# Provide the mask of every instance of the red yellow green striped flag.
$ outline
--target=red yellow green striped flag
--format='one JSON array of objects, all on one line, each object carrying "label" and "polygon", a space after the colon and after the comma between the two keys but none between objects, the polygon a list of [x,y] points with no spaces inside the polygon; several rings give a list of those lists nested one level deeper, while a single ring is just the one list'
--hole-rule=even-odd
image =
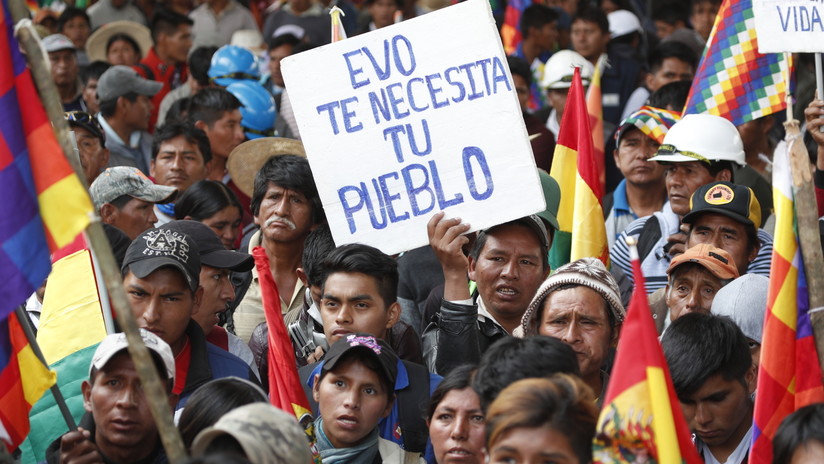
[{"label": "red yellow green striped flag", "polygon": [[576,68],[562,119],[550,174],[559,184],[562,194],[558,214],[559,229],[555,235],[550,253],[550,266],[554,269],[571,261],[586,257],[596,257],[609,266],[608,246],[601,200],[605,194],[594,152],[591,127],[580,74],[580,68]]},{"label": "red yellow green striped flag", "polygon": [[605,146],[604,135],[603,112],[602,91],[600,82],[602,71],[606,63],[606,54],[604,54],[598,59],[586,96],[586,103],[590,121],[592,134],[594,157],[598,171],[598,177],[603,191],[605,188]]},{"label": "red yellow green striped flag", "polygon": [[619,464],[641,462],[665,464],[697,464],[702,462],[691,440],[691,436],[674,389],[669,371],[658,337],[647,299],[643,275],[635,246],[631,244],[630,251],[632,260],[635,288],[622,328],[615,361],[593,443],[593,464]]}]

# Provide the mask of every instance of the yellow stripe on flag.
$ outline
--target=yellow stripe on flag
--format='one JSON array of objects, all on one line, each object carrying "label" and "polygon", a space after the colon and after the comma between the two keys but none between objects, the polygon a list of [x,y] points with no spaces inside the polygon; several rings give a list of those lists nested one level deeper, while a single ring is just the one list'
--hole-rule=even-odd
[{"label": "yellow stripe on flag", "polygon": [[73,241],[77,236],[89,223],[89,213],[93,210],[89,195],[82,186],[78,178],[72,174],[56,182],[38,196],[38,200],[40,207],[40,213],[46,228],[59,248],[66,246]]},{"label": "yellow stripe on flag", "polygon": [[568,232],[572,232],[573,224],[574,196],[576,180],[577,164],[577,151],[559,144],[558,143],[555,150],[550,175],[558,182],[561,192],[567,192],[567,195],[562,193],[557,216],[560,230]]},{"label": "yellow stripe on flag", "polygon": [[646,368],[647,380],[653,415],[653,427],[655,431],[655,440],[658,453],[658,464],[680,464],[682,460],[679,449],[672,409],[669,399],[666,378],[663,370],[659,367],[650,366]]},{"label": "yellow stripe on flag", "polygon": [[607,242],[602,209],[599,200],[595,196],[587,182],[576,172],[575,181],[574,216],[572,231],[572,246],[570,256],[570,262],[585,257],[595,257],[600,259],[608,266],[608,253],[606,247]]},{"label": "yellow stripe on flag", "polygon": [[100,342],[106,335],[105,326],[89,250],[84,249],[65,257],[54,263],[46,288],[37,339],[45,358],[50,365],[77,351]]},{"label": "yellow stripe on flag", "polygon": [[28,343],[17,355],[21,378],[23,393],[29,405],[34,405],[41,397],[45,391],[55,384],[57,378],[56,373],[47,369],[34,353],[30,345]]}]

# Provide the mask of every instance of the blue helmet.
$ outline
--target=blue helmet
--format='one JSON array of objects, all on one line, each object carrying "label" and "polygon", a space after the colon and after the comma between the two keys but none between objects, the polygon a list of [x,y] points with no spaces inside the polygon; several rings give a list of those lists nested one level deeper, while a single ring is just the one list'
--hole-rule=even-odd
[{"label": "blue helmet", "polygon": [[241,103],[240,112],[242,117],[241,124],[248,139],[254,139],[273,136],[276,113],[274,100],[271,94],[258,82],[249,80],[240,80],[227,86],[226,90],[233,94]]},{"label": "blue helmet", "polygon": [[260,78],[260,73],[258,59],[252,52],[242,47],[231,45],[226,45],[221,47],[213,54],[208,72],[210,80],[223,87],[225,87],[234,82],[245,80],[251,80],[258,81]]}]

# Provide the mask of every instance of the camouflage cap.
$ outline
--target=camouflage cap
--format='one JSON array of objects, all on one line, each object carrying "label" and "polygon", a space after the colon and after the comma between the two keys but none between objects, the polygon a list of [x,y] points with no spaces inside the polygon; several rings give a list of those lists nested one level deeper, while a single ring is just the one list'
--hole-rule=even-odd
[{"label": "camouflage cap", "polygon": [[207,427],[196,436],[192,446],[192,455],[196,457],[204,455],[208,447],[215,438],[228,434],[240,444],[248,460],[253,463],[260,464],[310,464],[312,460],[306,435],[294,416],[267,403],[259,402],[238,407],[223,416],[211,427]]},{"label": "camouflage cap", "polygon": [[167,203],[173,201],[177,194],[177,190],[173,187],[164,186],[155,184],[141,171],[134,167],[119,166],[106,169],[90,186],[90,194],[97,210],[104,204],[108,203],[123,195],[126,195],[152,203]]}]

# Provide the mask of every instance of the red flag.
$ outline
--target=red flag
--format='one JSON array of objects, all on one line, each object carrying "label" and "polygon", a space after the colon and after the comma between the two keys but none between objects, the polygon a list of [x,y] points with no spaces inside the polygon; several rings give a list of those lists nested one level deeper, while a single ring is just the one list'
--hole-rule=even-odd
[{"label": "red flag", "polygon": [[650,310],[645,288],[643,275],[635,246],[630,246],[635,284],[635,288],[622,329],[615,362],[598,424],[593,446],[593,463],[625,463],[640,462],[644,459],[663,464],[700,463],[700,458],[690,438],[690,434],[676,395]]}]

